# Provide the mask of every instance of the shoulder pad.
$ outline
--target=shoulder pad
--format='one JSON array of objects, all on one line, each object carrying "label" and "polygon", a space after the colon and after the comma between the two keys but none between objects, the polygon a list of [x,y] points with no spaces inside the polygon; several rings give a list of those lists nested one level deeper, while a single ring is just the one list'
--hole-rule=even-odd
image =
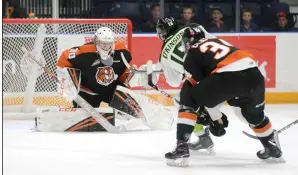
[{"label": "shoulder pad", "polygon": [[115,50],[127,50],[127,49],[124,43],[120,42],[115,42]]},{"label": "shoulder pad", "polygon": [[79,47],[75,47],[78,48],[77,53],[76,51],[76,55],[87,53],[91,53],[96,52],[96,48],[95,44],[85,44],[87,45],[83,45]]}]

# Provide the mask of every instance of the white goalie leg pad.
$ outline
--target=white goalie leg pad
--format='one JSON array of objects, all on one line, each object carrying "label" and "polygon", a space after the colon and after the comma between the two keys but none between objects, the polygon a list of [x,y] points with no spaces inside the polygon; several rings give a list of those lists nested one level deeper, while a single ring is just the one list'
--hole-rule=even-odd
[{"label": "white goalie leg pad", "polygon": [[167,108],[160,104],[154,101],[148,97],[139,93],[135,92],[131,90],[121,86],[117,86],[117,90],[129,95],[129,96],[134,99],[125,99],[124,103],[128,103],[130,104],[134,100],[141,109],[139,113],[139,118],[141,118],[145,126],[146,126],[154,130],[164,130],[171,129],[174,121],[174,115],[175,117],[177,111],[173,111],[172,109]]},{"label": "white goalie leg pad", "polygon": [[57,77],[59,82],[57,86],[58,86],[58,96],[65,98],[67,101],[71,102],[77,98],[77,94],[79,93],[80,89],[81,75],[81,71],[78,69],[70,68],[66,67],[64,68],[58,68],[57,71]]},{"label": "white goalie leg pad", "polygon": [[[119,124],[121,121],[121,124],[125,129],[126,130],[128,131],[138,129],[144,129],[144,125],[145,126],[142,119],[141,118],[137,118],[122,112],[116,109],[114,109],[115,111],[115,117],[118,121],[119,119]],[[148,128],[147,125],[146,128]]]},{"label": "white goalie leg pad", "polygon": [[[37,116],[35,120],[35,126],[34,130],[36,131],[47,132],[57,132],[72,131],[76,130],[72,127],[76,125],[77,125],[76,129],[79,129],[78,124],[82,121],[88,118],[90,118],[90,114],[85,111],[84,109],[78,108],[63,108],[53,107],[51,108],[39,108],[37,112]],[[108,113],[113,113],[113,109],[111,108],[106,108],[102,109],[97,108],[96,110],[99,112]]]},{"label": "white goalie leg pad", "polygon": [[115,110],[115,116],[117,119],[127,121],[133,119],[131,118],[135,118],[131,116],[120,111],[116,109]]},{"label": "white goalie leg pad", "polygon": [[174,107],[177,109],[179,109],[180,103],[179,105],[180,101],[180,92],[178,92],[175,96],[173,100],[174,104]]}]

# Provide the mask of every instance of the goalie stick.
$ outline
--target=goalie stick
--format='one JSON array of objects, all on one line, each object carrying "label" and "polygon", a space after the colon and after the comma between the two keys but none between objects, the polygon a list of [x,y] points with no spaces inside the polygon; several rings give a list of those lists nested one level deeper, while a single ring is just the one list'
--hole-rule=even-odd
[{"label": "goalie stick", "polygon": [[[99,113],[84,99],[79,95],[77,95],[77,99],[73,100],[82,107],[87,112],[99,123],[109,132],[114,133],[118,133],[121,131],[126,130],[124,126],[121,125],[121,126],[116,127],[114,126],[110,123]],[[28,53],[27,57],[31,59],[33,61],[39,66],[54,80],[58,83],[60,83],[55,75],[46,67],[40,62],[39,61],[35,59],[35,55],[33,55],[27,51],[27,50],[24,46],[21,48],[24,53]]]},{"label": "goalie stick", "polygon": [[[283,132],[294,125],[298,123],[298,119],[296,120],[282,128],[277,131],[278,133],[278,134]],[[242,131],[245,135],[251,138],[258,140],[259,138],[253,135],[246,133],[248,132]]]}]

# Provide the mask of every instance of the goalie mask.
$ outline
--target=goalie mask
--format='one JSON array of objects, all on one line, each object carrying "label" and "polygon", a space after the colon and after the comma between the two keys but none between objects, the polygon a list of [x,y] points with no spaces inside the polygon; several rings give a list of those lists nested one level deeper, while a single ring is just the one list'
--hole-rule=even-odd
[{"label": "goalie mask", "polygon": [[158,39],[164,40],[168,37],[175,31],[178,29],[178,26],[175,20],[173,19],[175,18],[170,17],[168,18],[162,18],[157,21],[156,29],[158,37],[160,38]]},{"label": "goalie mask", "polygon": [[98,29],[95,34],[94,43],[96,44],[96,48],[98,53],[100,56],[102,60],[106,60],[111,59],[114,53],[114,48],[115,48],[114,44],[115,40],[115,35],[113,31],[107,27],[102,27]]}]

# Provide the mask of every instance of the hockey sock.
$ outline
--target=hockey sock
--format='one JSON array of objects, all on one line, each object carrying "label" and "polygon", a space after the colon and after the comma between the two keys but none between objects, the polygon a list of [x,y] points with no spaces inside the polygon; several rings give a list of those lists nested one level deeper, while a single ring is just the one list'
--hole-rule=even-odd
[{"label": "hockey sock", "polygon": [[186,142],[188,141],[190,137],[192,132],[194,129],[194,125],[195,125],[197,120],[197,116],[195,112],[195,111],[187,109],[180,109],[179,112],[178,116],[177,131],[177,140],[182,140]]},{"label": "hockey sock", "polygon": [[272,138],[273,134],[273,129],[271,125],[271,123],[268,117],[265,117],[263,121],[259,124],[254,126],[251,126],[251,127],[255,133],[258,138],[259,136],[259,139],[261,142],[265,147],[269,146],[269,145],[268,141]]},{"label": "hockey sock", "polygon": [[204,131],[203,125],[199,124],[196,123],[194,127],[193,133],[197,136],[199,137],[200,136],[204,134],[205,134],[205,129]]}]

